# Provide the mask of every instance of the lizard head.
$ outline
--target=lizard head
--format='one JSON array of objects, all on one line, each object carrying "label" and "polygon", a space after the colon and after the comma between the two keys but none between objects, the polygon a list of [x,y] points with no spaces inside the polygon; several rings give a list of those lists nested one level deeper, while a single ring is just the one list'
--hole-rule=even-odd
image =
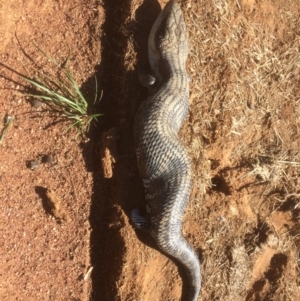
[{"label": "lizard head", "polygon": [[174,0],[170,0],[166,5],[157,18],[155,22],[152,27],[149,37],[148,43],[148,47],[150,63],[151,67],[154,72],[156,77],[159,72],[157,69],[160,62],[161,58],[172,58],[177,57],[182,64],[185,64],[188,54],[188,41],[186,32],[186,28],[182,12],[179,4]]}]

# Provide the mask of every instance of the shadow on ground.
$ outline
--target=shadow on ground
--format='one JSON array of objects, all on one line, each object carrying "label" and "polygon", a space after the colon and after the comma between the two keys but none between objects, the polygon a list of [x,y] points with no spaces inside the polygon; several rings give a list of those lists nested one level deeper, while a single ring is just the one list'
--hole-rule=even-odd
[{"label": "shadow on ground", "polygon": [[[91,301],[99,300],[104,301],[118,300],[118,290],[117,283],[123,267],[123,256],[125,251],[125,243],[119,230],[124,226],[124,213],[128,216],[132,207],[142,207],[144,197],[142,184],[138,174],[133,141],[133,127],[135,114],[141,102],[147,95],[147,90],[141,87],[137,79],[136,64],[145,64],[147,60],[147,40],[152,25],[160,10],[160,6],[156,0],[145,0],[135,12],[135,20],[131,20],[133,6],[130,0],[119,0],[115,1],[103,0],[103,6],[106,18],[102,28],[101,45],[102,49],[101,56],[101,63],[95,70],[103,96],[96,110],[104,114],[100,117],[98,125],[91,128],[89,132],[89,142],[82,145],[83,153],[88,171],[93,172],[93,179],[94,183],[90,219],[92,229],[91,238],[91,263],[94,268],[92,275],[92,288]],[[120,135],[118,142],[118,160],[114,167],[112,178],[105,178],[101,166],[100,150],[102,133],[112,128],[116,126]],[[133,39],[137,56],[128,62],[125,58],[130,52],[128,45],[130,39]],[[91,77],[83,86],[83,91],[93,89],[95,80]],[[144,237],[145,242],[153,247],[154,243],[150,238]]]}]

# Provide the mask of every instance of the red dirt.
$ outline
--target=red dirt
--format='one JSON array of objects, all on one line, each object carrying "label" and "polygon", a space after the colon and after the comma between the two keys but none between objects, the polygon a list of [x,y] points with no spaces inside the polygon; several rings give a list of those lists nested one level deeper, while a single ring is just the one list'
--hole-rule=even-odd
[{"label": "red dirt", "polygon": [[[68,3],[60,0],[0,1],[0,109],[1,130],[8,115],[15,117],[0,146],[0,300],[76,300],[127,301],[180,300],[184,275],[179,266],[160,252],[151,237],[133,229],[128,217],[133,207],[143,208],[143,187],[137,170],[132,132],[136,110],[148,93],[137,81],[137,66],[147,62],[147,39],[153,21],[166,1],[82,0]],[[193,163],[194,185],[184,220],[183,233],[198,253],[202,268],[203,283],[199,300],[257,301],[262,300],[296,300],[300,292],[299,263],[299,198],[300,92],[299,25],[300,2],[288,0],[182,1],[191,47],[187,70],[191,76],[190,113],[180,133]],[[27,85],[16,73],[24,74],[33,61],[52,72],[33,42],[61,63],[69,56],[71,70],[89,100],[94,91],[94,74],[104,94],[96,110],[103,114],[84,137],[74,128],[66,132],[69,122],[63,121],[44,104],[36,107],[31,99],[18,93]]]}]

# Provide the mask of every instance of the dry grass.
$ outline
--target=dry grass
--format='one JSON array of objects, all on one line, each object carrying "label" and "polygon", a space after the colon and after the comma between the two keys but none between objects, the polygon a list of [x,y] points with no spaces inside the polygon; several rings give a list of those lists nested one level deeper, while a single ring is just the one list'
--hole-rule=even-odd
[{"label": "dry grass", "polygon": [[[228,142],[238,139],[240,142],[233,154],[235,157],[256,158],[263,156],[270,157],[272,162],[271,170],[278,169],[284,170],[298,164],[300,158],[298,147],[299,132],[299,121],[294,114],[300,110],[300,104],[297,77],[300,66],[300,55],[298,50],[300,45],[300,38],[295,38],[283,47],[275,36],[261,28],[260,24],[251,24],[243,14],[239,14],[240,6],[237,2],[227,2],[223,0],[215,0],[211,8],[214,18],[212,24],[206,24],[200,10],[200,3],[196,9],[197,4],[186,10],[187,25],[189,32],[191,49],[188,70],[193,80],[191,86],[192,110],[192,128],[198,131],[211,142],[214,142],[212,124],[217,123],[218,131],[226,136]],[[288,120],[282,112],[288,103],[294,111]],[[290,15],[290,19],[287,25],[293,27],[293,22],[296,22],[296,16]],[[286,128],[289,133],[282,133]],[[274,187],[278,186],[275,178]],[[287,141],[292,136],[293,141]],[[249,138],[253,138],[251,142]]]},{"label": "dry grass", "polygon": [[[209,191],[210,173],[216,174],[223,173],[223,169],[237,169],[241,172],[238,178],[230,178],[231,183],[245,182],[260,185],[258,190],[251,189],[248,193],[260,193],[259,202],[266,202],[266,196],[274,191],[289,193],[298,191],[299,183],[298,179],[300,158],[299,153],[300,134],[299,130],[300,96],[298,87],[299,83],[300,56],[299,52],[300,38],[292,34],[283,45],[282,40],[286,37],[281,37],[271,28],[266,27],[263,20],[252,19],[245,6],[239,1],[213,0],[212,4],[183,1],[190,43],[190,54],[188,64],[188,71],[191,76],[191,114],[189,126],[189,136],[184,138],[190,149],[191,156],[197,159],[194,165],[195,173],[195,185],[203,191]],[[204,250],[202,272],[204,277],[203,290],[207,295],[203,294],[200,300],[244,300],[251,292],[250,281],[253,267],[260,253],[264,248],[264,242],[254,247],[255,253],[247,254],[244,244],[245,234],[254,230],[256,225],[241,219],[241,211],[235,216],[228,217],[228,204],[239,196],[239,192],[231,187],[230,196],[218,198],[221,205],[212,200],[217,196],[211,194],[203,200],[193,200],[187,213],[195,215],[201,224],[211,224],[202,231],[207,240],[200,245]],[[299,263],[297,246],[290,234],[277,233],[280,243],[274,247],[278,253],[286,254],[289,259],[287,268],[294,272]],[[297,284],[288,271],[280,284],[274,282],[269,291],[269,298],[277,290],[288,300],[292,300],[291,290],[297,291]],[[297,15],[278,8],[278,17],[285,27],[290,28],[297,26]],[[213,208],[207,211],[208,202],[214,202]],[[256,218],[261,219],[263,213],[258,209]],[[267,200],[267,206],[273,208],[272,202]],[[270,234],[275,233],[270,224]],[[211,166],[206,163],[209,158]],[[226,212],[223,217],[220,212]],[[265,224],[271,223],[266,219]]]}]

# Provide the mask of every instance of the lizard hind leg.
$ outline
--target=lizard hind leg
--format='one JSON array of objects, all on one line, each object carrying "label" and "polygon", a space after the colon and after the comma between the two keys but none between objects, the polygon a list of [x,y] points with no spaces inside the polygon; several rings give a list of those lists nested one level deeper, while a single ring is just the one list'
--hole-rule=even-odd
[{"label": "lizard hind leg", "polygon": [[149,221],[144,217],[140,214],[140,210],[138,209],[133,209],[132,208],[130,217],[132,223],[135,228],[140,229],[147,232],[151,233],[151,226]]}]

